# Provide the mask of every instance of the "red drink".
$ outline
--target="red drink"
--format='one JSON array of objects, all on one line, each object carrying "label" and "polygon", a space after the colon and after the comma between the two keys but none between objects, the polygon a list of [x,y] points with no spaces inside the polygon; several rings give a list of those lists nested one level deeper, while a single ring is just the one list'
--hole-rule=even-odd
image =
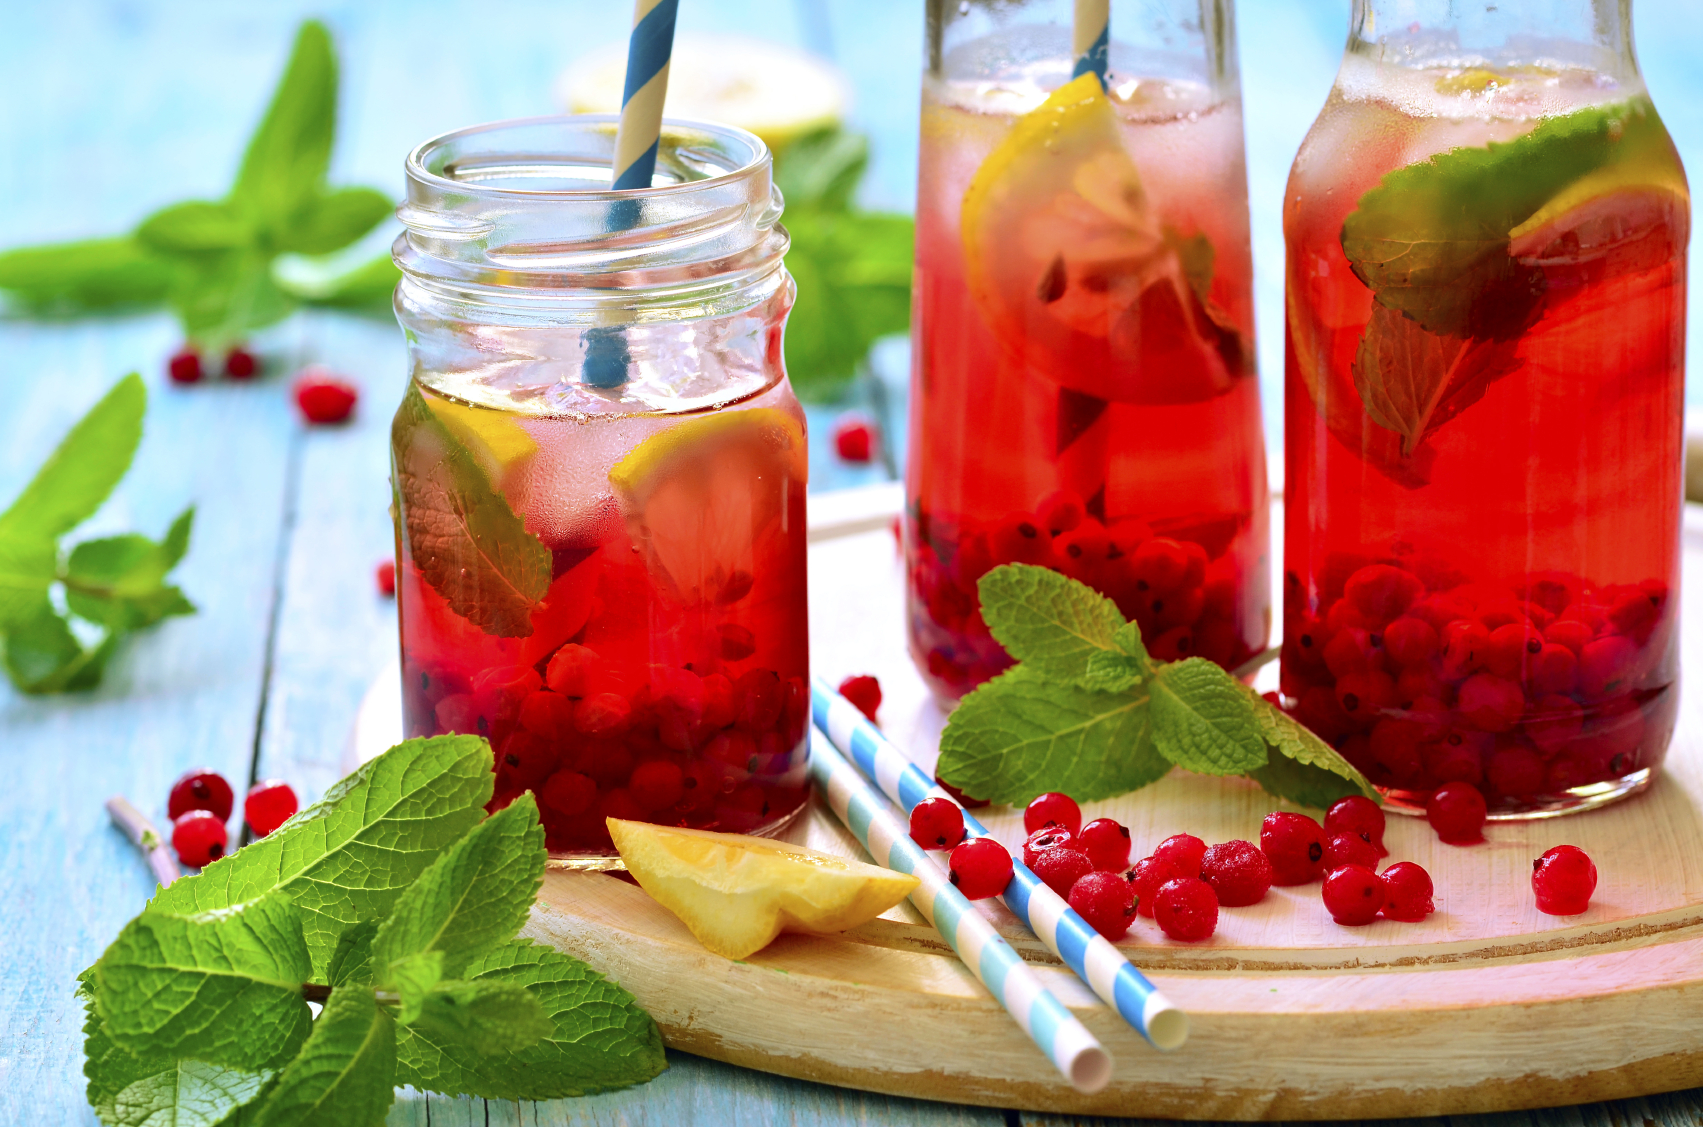
[{"label": "red drink", "polygon": [[1086,76],[1060,88],[1061,77],[1031,70],[990,81],[925,77],[919,195],[907,526],[908,616],[912,654],[938,697],[951,701],[1011,663],[979,615],[976,581],[993,566],[1009,562],[1038,563],[1089,583],[1118,602],[1159,657],[1200,655],[1231,667],[1258,651],[1267,638],[1267,499],[1257,384],[1253,372],[1248,225],[1239,97],[1191,81],[1120,78],[1115,48],[1109,94]]},{"label": "red drink", "polygon": [[1352,55],[1292,169],[1284,217],[1288,244],[1287,501],[1283,691],[1303,719],[1403,803],[1421,806],[1432,789],[1458,779],[1482,788],[1494,813],[1518,814],[1601,802],[1644,785],[1663,756],[1675,722],[1686,233],[1689,219],[1684,172],[1639,82],[1579,68],[1387,68]]}]

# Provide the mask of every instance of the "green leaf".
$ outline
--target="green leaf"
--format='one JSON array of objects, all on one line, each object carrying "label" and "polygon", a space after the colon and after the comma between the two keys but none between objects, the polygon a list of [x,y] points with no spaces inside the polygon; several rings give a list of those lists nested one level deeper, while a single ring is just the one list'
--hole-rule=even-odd
[{"label": "green leaf", "polygon": [[305,304],[383,314],[388,318],[394,317],[392,301],[402,274],[387,251],[348,270],[329,270],[318,261],[307,259],[282,259],[275,261],[273,269],[275,280],[284,291]]},{"label": "green leaf", "polygon": [[21,531],[8,535],[0,535],[0,635],[12,626],[29,621],[36,616],[58,574],[58,553],[54,538],[33,536]]},{"label": "green leaf", "polygon": [[375,1127],[383,1123],[393,1101],[396,1078],[396,1025],[378,1005],[369,986],[344,986],[333,990],[305,1045],[283,1071],[253,1118],[257,1127]]},{"label": "green leaf", "polygon": [[426,952],[442,953],[441,976],[457,978],[470,961],[499,947],[512,938],[526,921],[541,884],[547,855],[544,835],[533,796],[527,792],[476,827],[436,860],[401,895],[372,943],[376,967],[391,968],[407,957]]},{"label": "green leaf", "polygon": [[181,559],[187,549],[194,513],[193,507],[178,517],[161,543],[136,533],[78,543],[68,558],[64,576],[68,604],[73,613],[119,632],[147,627],[170,615],[194,614],[195,608],[177,587],[163,584],[164,578]]},{"label": "green leaf", "polygon": [[500,491],[495,490],[470,452],[433,413],[412,380],[393,424],[392,449],[403,453],[392,469],[402,497],[402,547],[431,586],[446,600],[452,610],[487,633],[500,637],[526,637],[532,633],[531,614],[550,586],[551,552],[527,530]]},{"label": "green leaf", "polygon": [[1114,602],[1090,587],[1047,568],[1021,564],[1007,564],[994,569],[983,576],[978,584],[982,613],[995,639],[1031,672],[1054,679],[1081,681],[1087,676],[1090,657],[1113,650],[1113,638],[1126,623]]},{"label": "green leaf", "polygon": [[7,628],[4,637],[6,671],[15,685],[24,692],[34,694],[91,689],[98,685],[107,663],[116,649],[118,635],[109,632],[94,646],[86,647],[71,630],[67,621],[43,594],[34,607],[17,614]]},{"label": "green leaf", "polygon": [[1318,736],[1250,688],[1237,682],[1252,710],[1252,718],[1265,742],[1280,754],[1271,757],[1266,767],[1250,771],[1249,775],[1270,793],[1309,806],[1324,809],[1339,798],[1356,793],[1380,802],[1378,794],[1364,775]]},{"label": "green leaf", "polygon": [[1127,654],[1111,650],[1095,651],[1088,659],[1084,673],[1077,681],[1083,687],[1097,692],[1118,693],[1129,691],[1146,676],[1146,668],[1139,660]]},{"label": "green leaf", "polygon": [[1427,331],[1406,315],[1376,304],[1362,336],[1353,365],[1354,384],[1370,419],[1401,436],[1403,457],[1410,457],[1424,438],[1482,397],[1491,382],[1514,371],[1517,365],[1513,342],[1446,336]]},{"label": "green leaf", "polygon": [[1268,759],[1265,743],[1247,705],[1244,687],[1213,663],[1198,657],[1159,666],[1150,684],[1155,742],[1160,753],[1168,760],[1191,771],[1211,775],[1237,775],[1265,766]]},{"label": "green leaf", "polygon": [[278,890],[288,895],[303,916],[303,930],[316,974],[325,969],[345,928],[385,916],[406,887],[447,848],[481,820],[493,787],[491,750],[484,739],[467,736],[442,736],[399,744],[332,787],[323,800],[292,818],[286,825],[190,877],[181,879],[157,893],[150,907],[156,911],[190,914],[242,903]]},{"label": "green leaf", "polygon": [[136,230],[136,239],[146,248],[162,254],[178,254],[228,250],[247,246],[254,241],[255,233],[250,219],[227,202],[187,201],[165,207],[146,218]]},{"label": "green leaf", "polygon": [[310,202],[296,221],[277,234],[275,245],[278,250],[309,255],[328,254],[357,241],[394,212],[395,204],[388,195],[370,188],[352,187],[327,191]]},{"label": "green leaf", "polygon": [[383,977],[386,984],[397,993],[400,1004],[397,1019],[405,1025],[418,1019],[427,994],[443,979],[444,956],[442,951],[421,951],[389,962]]},{"label": "green leaf", "polygon": [[554,1032],[556,1026],[546,1015],[542,1003],[521,984],[492,981],[476,982],[450,980],[435,985],[423,996],[420,1013],[409,1027],[431,1037],[437,1044],[457,1046],[460,1052],[488,1056],[520,1051],[537,1044]]},{"label": "green leaf", "polygon": [[249,143],[230,196],[231,202],[272,231],[281,233],[298,220],[317,197],[328,168],[334,136],[338,84],[337,65],[328,30],[317,20],[306,20],[300,26],[290,59],[265,115]]},{"label": "green leaf", "polygon": [[910,217],[817,209],[789,210],[784,221],[792,241],[785,260],[798,292],[787,323],[784,343],[787,372],[799,394],[808,399],[830,399],[856,371],[877,338],[904,331],[909,324],[914,225]]},{"label": "green leaf", "polygon": [[367,920],[349,927],[339,936],[327,969],[327,983],[333,987],[354,983],[371,985],[374,979],[372,945],[378,926],[377,921]]},{"label": "green leaf", "polygon": [[95,966],[95,997],[111,1039],[135,1053],[163,1053],[246,1069],[274,1068],[295,1053],[307,1035],[311,1017],[300,990],[311,969],[300,915],[286,898],[275,897],[190,917],[148,911],[129,922]]},{"label": "green leaf", "polygon": [[0,291],[5,291],[22,307],[36,314],[106,312],[126,307],[163,304],[177,276],[178,264],[144,247],[132,236],[116,237],[18,248],[0,253]]},{"label": "green leaf", "polygon": [[100,1119],[112,1127],[225,1127],[239,1111],[256,1100],[275,1073],[230,1068],[192,1059],[174,1061],[159,1072],[140,1078],[101,1102],[90,1101]]},{"label": "green leaf", "polygon": [[1058,790],[1085,801],[1123,794],[1157,780],[1170,769],[1170,763],[1153,752],[1143,735],[1150,718],[1146,695],[1095,692],[1045,678],[1025,663],[991,680],[965,697],[950,717],[941,739],[937,771],[941,779],[971,794],[997,802],[1021,804],[1046,791]]},{"label": "green leaf", "polygon": [[425,1090],[495,1099],[547,1099],[581,1095],[630,1086],[650,1079],[667,1067],[660,1035],[653,1021],[624,990],[579,961],[528,940],[517,940],[468,966],[467,981],[522,986],[539,1001],[553,1028],[540,1043],[519,1051],[485,1056],[469,1055],[437,1031],[408,1026],[399,1030],[397,1082]]},{"label": "green leaf", "polygon": [[185,262],[169,300],[189,337],[208,351],[217,351],[246,339],[253,330],[280,321],[296,308],[296,300],[279,288],[272,276],[270,255],[258,249],[243,248],[201,256]]},{"label": "green leaf", "polygon": [[8,510],[0,514],[0,540],[33,544],[58,538],[95,513],[127,471],[140,441],[147,396],[141,377],[133,372],[119,381],[70,431]]},{"label": "green leaf", "polygon": [[789,216],[808,208],[842,212],[850,209],[851,197],[866,170],[869,157],[869,146],[866,136],[833,127],[799,137],[777,152],[774,159],[774,183],[781,190]]}]

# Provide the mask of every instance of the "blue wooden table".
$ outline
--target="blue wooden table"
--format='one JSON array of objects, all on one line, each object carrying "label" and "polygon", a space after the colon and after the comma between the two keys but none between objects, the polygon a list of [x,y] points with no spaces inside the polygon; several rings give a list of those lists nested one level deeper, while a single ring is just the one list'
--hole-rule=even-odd
[{"label": "blue wooden table", "polygon": [[[0,1124],[93,1124],[82,1094],[80,1013],[72,982],[146,900],[153,882],[129,845],[107,824],[100,800],[122,791],[158,817],[170,781],[188,765],[210,765],[237,781],[284,776],[311,800],[335,779],[360,697],[395,645],[394,606],[375,591],[372,567],[391,552],[385,433],[404,375],[396,326],[332,313],[307,313],[258,338],[269,375],[247,386],[217,381],[183,391],[162,379],[163,360],[180,341],[163,314],[97,322],[0,321],[0,507],[7,503],[66,429],[123,372],[140,368],[151,386],[148,430],[133,472],[85,534],[131,528],[157,535],[187,502],[199,506],[194,545],[178,576],[201,613],[171,622],[125,647],[96,693],[34,700],[0,688]],[[436,0],[375,0],[235,6],[204,1],[62,0],[0,5],[5,64],[0,111],[0,246],[116,232],[175,198],[222,195],[302,14],[323,15],[336,32],[344,64],[343,117],[332,178],[400,192],[402,154],[424,137],[477,121],[552,111],[554,78],[576,54],[622,36],[631,6],[611,0],[517,0],[475,7]],[[905,1101],[799,1083],[673,1053],[671,1070],[647,1086],[617,1095],[524,1106],[403,1096],[393,1124],[1068,1124],[1069,1118]],[[682,5],[682,27],[746,31],[800,43],[837,60],[856,88],[853,122],[873,135],[876,155],[864,192],[866,204],[908,210],[913,193],[921,5],[897,0],[694,0]],[[1328,89],[1346,22],[1346,0],[1244,0],[1241,16],[1264,372],[1269,406],[1280,378],[1281,243],[1276,213],[1291,153]],[[1694,169],[1703,169],[1703,32],[1689,0],[1639,0],[1639,40],[1653,93]],[[289,406],[287,375],[307,362],[327,362],[363,388],[362,408],[347,427],[304,430]],[[1703,1094],[1692,1093],[1483,1120],[1496,1125],[1703,1123]],[[816,484],[851,484],[883,471],[843,467],[821,449],[812,455]],[[878,349],[876,371],[903,385],[903,344]],[[833,410],[813,412],[817,434]]]}]

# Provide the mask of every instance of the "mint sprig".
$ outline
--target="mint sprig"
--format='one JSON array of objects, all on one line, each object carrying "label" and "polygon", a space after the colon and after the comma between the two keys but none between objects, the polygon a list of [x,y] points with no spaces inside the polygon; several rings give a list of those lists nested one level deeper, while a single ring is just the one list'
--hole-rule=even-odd
[{"label": "mint sprig", "polygon": [[[516,937],[540,885],[546,858],[543,832],[530,794],[486,819],[482,813],[493,786],[490,745],[467,736],[402,743],[357,772],[268,837],[162,891],[78,981],[87,1011],[85,1068],[90,1104],[108,1127],[168,1123],[229,1127],[290,1127],[329,1123],[359,1127],[383,1123],[396,1085],[506,1099],[551,1098],[640,1084],[666,1067],[658,1029],[627,993],[575,959]],[[325,1001],[316,1018],[307,1004],[310,997]]]},{"label": "mint sprig", "polygon": [[1176,766],[1212,776],[1248,775],[1276,796],[1320,807],[1351,793],[1377,797],[1367,780],[1329,745],[1213,663],[1196,657],[1174,662],[1157,661],[1146,651],[1137,625],[1123,620],[1114,603],[1088,586],[1044,568],[1015,564],[993,569],[979,583],[982,612],[994,636],[1019,664],[965,696],[941,735],[939,778],[973,797],[1019,805],[1046,791],[1061,791],[1083,801],[1112,797],[1155,782]]}]

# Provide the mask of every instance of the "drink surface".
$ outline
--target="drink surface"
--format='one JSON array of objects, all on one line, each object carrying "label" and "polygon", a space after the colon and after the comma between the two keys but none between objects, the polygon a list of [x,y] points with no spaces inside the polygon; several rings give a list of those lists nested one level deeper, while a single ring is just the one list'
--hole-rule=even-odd
[{"label": "drink surface", "polygon": [[953,699],[1010,664],[978,613],[976,582],[990,567],[1007,562],[1041,563],[1089,583],[1116,600],[1160,657],[1200,654],[1231,666],[1263,647],[1268,632],[1266,493],[1257,383],[1253,376],[1249,241],[1240,106],[1188,81],[1113,79],[1110,91],[1021,73],[1000,81],[924,79],[918,209],[907,533],[909,631],[913,655],[938,696]]},{"label": "drink surface", "polygon": [[1288,259],[1284,693],[1301,717],[1399,798],[1420,801],[1439,784],[1460,779],[1483,788],[1494,812],[1518,813],[1590,802],[1642,784],[1664,754],[1677,710],[1675,613],[1680,509],[1687,188],[1676,154],[1641,86],[1582,69],[1534,66],[1492,69],[1399,68],[1351,56],[1294,164],[1284,206]]}]

